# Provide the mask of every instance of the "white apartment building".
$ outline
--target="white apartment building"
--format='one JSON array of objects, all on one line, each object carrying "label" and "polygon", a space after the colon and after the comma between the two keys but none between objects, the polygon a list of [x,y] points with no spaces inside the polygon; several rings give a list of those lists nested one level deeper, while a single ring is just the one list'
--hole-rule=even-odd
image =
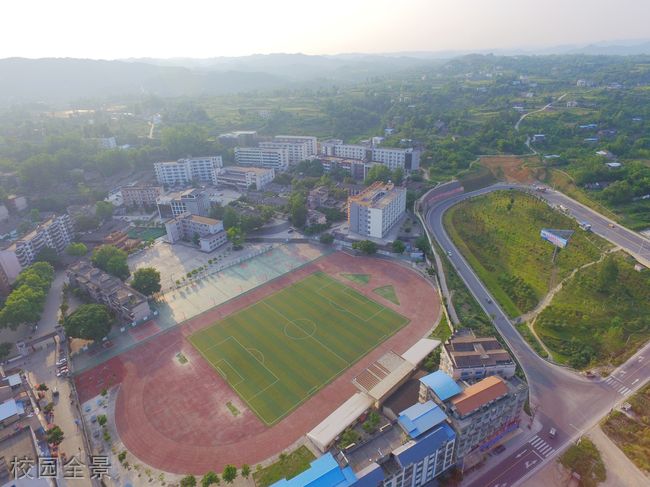
[{"label": "white apartment building", "polygon": [[126,206],[137,206],[139,207],[156,205],[156,200],[163,192],[161,186],[125,186],[120,189],[120,192],[122,200],[122,204]]},{"label": "white apartment building", "polygon": [[418,170],[420,163],[420,151],[412,148],[400,149],[402,148],[388,148],[376,147],[372,149],[371,156],[371,160],[375,162],[379,162],[389,167],[389,169],[394,170],[400,168],[406,171]]},{"label": "white apartment building", "polygon": [[275,178],[275,170],[272,168],[268,169],[255,167],[245,167],[229,166],[220,170],[217,175],[217,183],[220,184],[234,186],[241,190],[245,190],[254,185],[256,190],[261,190]]},{"label": "white apartment building", "polygon": [[274,139],[273,141],[264,141],[259,143],[259,147],[265,149],[284,149],[287,153],[289,165],[294,165],[309,158],[313,154],[310,154],[311,150],[311,143],[308,141],[279,141]]},{"label": "white apartment building", "polygon": [[0,264],[9,282],[13,282],[22,269],[32,264],[40,251],[47,247],[54,249],[60,255],[73,240],[74,231],[71,219],[68,213],[60,216],[55,216],[40,224],[32,231],[17,240],[9,246],[0,251]]},{"label": "white apartment building", "polygon": [[165,226],[169,243],[173,244],[181,240],[192,241],[197,234],[199,238],[199,247],[202,252],[210,252],[223,245],[227,242],[227,236],[222,221],[201,216],[185,213],[166,222]]},{"label": "white apartment building", "polygon": [[154,163],[154,171],[159,184],[172,186],[187,184],[193,181],[198,181],[210,184],[216,184],[216,170],[224,166],[221,156],[207,156],[205,157],[200,157],[181,159],[174,162],[160,162]]},{"label": "white apartment building", "polygon": [[383,238],[404,213],[406,209],[406,188],[395,187],[393,183],[385,183],[377,181],[357,195],[348,197],[348,222],[350,231],[366,237]]},{"label": "white apartment building", "polygon": [[245,147],[235,147],[235,160],[238,165],[245,166],[250,166],[267,168],[271,168],[277,171],[285,171],[289,165],[289,155],[287,150],[282,148]]},{"label": "white apartment building", "polygon": [[308,143],[308,156],[315,155],[318,153],[318,145],[317,138],[312,136],[298,136],[282,135],[278,135],[273,138],[277,142],[292,142],[301,143],[305,142]]},{"label": "white apartment building", "polygon": [[360,145],[343,144],[343,141],[339,139],[332,139],[321,142],[321,154],[323,155],[351,159],[363,160],[365,161],[369,160],[370,151],[368,147]]}]

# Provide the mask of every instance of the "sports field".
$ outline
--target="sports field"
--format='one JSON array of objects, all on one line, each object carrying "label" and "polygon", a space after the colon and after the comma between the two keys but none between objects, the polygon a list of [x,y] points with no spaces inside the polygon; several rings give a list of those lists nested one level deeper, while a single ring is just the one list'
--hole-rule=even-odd
[{"label": "sports field", "polygon": [[190,336],[189,340],[223,377],[265,424],[270,425],[278,421],[370,351],[408,323],[408,319],[392,310],[381,305],[324,273],[316,272],[290,286]]}]

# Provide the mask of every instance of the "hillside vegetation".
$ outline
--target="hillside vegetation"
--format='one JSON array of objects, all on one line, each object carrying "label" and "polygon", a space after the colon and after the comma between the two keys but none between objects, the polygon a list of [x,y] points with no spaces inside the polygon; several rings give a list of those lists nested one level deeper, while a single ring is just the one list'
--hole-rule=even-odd
[{"label": "hillside vegetation", "polygon": [[602,426],[603,430],[636,465],[647,473],[650,473],[650,385],[649,384],[628,400],[631,406],[631,415],[629,416],[616,410],[608,416]]},{"label": "hillside vegetation", "polygon": [[556,359],[576,367],[583,367],[593,364],[607,362],[617,364],[622,362],[650,337],[650,273],[634,271],[634,260],[616,252],[599,263],[579,271],[573,278],[569,279],[555,296],[551,304],[539,315],[535,327],[539,336],[554,353]]},{"label": "hillside vegetation", "polygon": [[[608,244],[593,234],[579,230],[575,221],[554,210],[534,196],[515,191],[498,191],[462,202],[449,210],[445,217],[445,225],[454,242],[495,297],[510,316],[515,317],[533,309],[548,291],[576,268],[597,259]],[[554,246],[540,238],[541,228],[569,229],[575,231],[567,248],[560,250],[553,263]]]}]

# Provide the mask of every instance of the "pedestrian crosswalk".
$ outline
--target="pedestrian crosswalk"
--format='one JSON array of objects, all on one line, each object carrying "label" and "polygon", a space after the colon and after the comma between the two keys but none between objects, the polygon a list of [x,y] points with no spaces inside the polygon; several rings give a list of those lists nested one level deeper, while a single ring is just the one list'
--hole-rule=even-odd
[{"label": "pedestrian crosswalk", "polygon": [[609,376],[604,382],[614,389],[619,393],[624,396],[629,395],[632,391],[633,390],[625,386],[619,381],[613,377]]},{"label": "pedestrian crosswalk", "polygon": [[531,439],[529,443],[541,456],[545,458],[555,452],[555,448],[551,446],[543,439],[536,435]]}]

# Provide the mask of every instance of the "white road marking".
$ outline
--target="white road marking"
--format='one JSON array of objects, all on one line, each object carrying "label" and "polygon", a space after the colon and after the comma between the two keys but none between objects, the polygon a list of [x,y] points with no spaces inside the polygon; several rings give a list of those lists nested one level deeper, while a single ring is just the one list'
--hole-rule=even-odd
[{"label": "white road marking", "polygon": [[523,455],[529,451],[527,450],[525,450],[523,451],[518,454],[517,454],[515,458],[519,458]]},{"label": "white road marking", "polygon": [[620,387],[618,390],[619,393],[623,394],[623,390],[624,392],[626,388],[624,387]]},{"label": "white road marking", "polygon": [[541,450],[542,455],[546,456],[552,449],[553,448],[547,445],[542,451]]},{"label": "white road marking", "polygon": [[631,385],[635,385],[634,384],[639,381],[639,378],[638,378],[634,380]]},{"label": "white road marking", "polygon": [[537,438],[534,442],[531,442],[531,445],[536,448],[539,444],[543,443],[543,440],[541,438]]},{"label": "white road marking", "polygon": [[531,461],[526,461],[525,464],[525,469],[528,469],[532,467],[536,464],[537,464],[538,460],[533,460]]}]

